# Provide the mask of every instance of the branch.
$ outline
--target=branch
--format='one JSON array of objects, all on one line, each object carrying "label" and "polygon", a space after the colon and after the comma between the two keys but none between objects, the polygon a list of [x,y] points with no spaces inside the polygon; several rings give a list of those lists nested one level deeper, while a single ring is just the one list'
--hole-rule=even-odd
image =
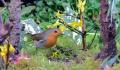
[{"label": "branch", "polygon": [[79,30],[75,28],[74,28],[66,23],[65,21],[64,23],[64,20],[59,18],[61,23],[65,26],[72,31],[73,31],[78,34],[83,35],[83,33]]}]

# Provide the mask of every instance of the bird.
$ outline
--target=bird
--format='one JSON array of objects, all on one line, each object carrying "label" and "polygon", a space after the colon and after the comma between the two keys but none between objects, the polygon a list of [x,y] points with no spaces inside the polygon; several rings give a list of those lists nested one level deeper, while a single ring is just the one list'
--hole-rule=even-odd
[{"label": "bird", "polygon": [[40,33],[34,34],[33,33],[32,38],[36,47],[38,48],[41,47],[50,48],[55,46],[57,41],[58,36],[62,34],[62,31],[60,29],[56,28],[51,28],[47,29],[47,30]]}]

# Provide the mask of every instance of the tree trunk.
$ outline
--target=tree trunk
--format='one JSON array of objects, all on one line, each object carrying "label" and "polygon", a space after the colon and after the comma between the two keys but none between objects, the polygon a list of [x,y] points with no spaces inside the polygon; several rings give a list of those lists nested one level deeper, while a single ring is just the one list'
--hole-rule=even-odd
[{"label": "tree trunk", "polygon": [[96,58],[97,59],[101,59],[102,60],[106,58],[106,57],[110,57],[111,58],[117,54],[116,43],[115,38],[116,34],[115,25],[114,19],[111,23],[110,17],[112,16],[108,15],[108,11],[109,5],[108,4],[108,0],[100,0],[100,28],[101,36],[103,41],[103,45],[104,47],[103,48]]},{"label": "tree trunk", "polygon": [[9,24],[13,25],[13,27],[10,33],[10,35],[9,40],[11,44],[12,42],[12,44],[16,49],[17,50],[20,46],[20,34],[22,29],[22,25],[20,23],[20,18],[21,14],[20,16],[21,12],[20,14],[21,10],[21,0],[11,0],[10,4],[9,4],[8,8],[10,15],[9,20]]}]

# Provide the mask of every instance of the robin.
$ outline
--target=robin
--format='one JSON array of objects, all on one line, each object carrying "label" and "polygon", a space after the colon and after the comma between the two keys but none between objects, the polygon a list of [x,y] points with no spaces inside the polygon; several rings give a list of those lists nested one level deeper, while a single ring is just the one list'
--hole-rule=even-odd
[{"label": "robin", "polygon": [[63,33],[59,30],[61,29],[49,29],[45,31],[37,34],[32,35],[32,38],[36,47],[41,47],[50,48],[54,46],[56,44],[58,36],[62,34]]}]

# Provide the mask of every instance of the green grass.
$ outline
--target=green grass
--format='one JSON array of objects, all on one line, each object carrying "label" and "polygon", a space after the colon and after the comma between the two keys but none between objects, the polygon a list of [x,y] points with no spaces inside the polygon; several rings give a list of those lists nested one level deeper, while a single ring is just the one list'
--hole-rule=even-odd
[{"label": "green grass", "polygon": [[[30,56],[31,59],[27,61],[24,60],[19,63],[21,64],[15,65],[10,64],[12,65],[10,65],[8,70],[14,70],[12,69],[17,70],[98,70],[101,62],[97,61],[94,60],[94,58],[99,51],[100,51],[99,48],[100,47],[102,46],[97,43],[93,43],[92,47],[87,51],[83,51],[79,49],[83,48],[79,45],[78,47],[75,43],[71,38],[72,37],[67,37],[63,36],[58,39],[57,46],[59,46],[63,48],[63,49],[67,49],[69,48],[73,50],[73,52],[75,52],[78,56],[78,57],[74,59],[70,59],[70,62],[67,63],[62,61],[56,62],[58,61],[49,61],[47,57],[46,56],[50,51],[51,53],[51,50],[55,49],[56,51],[56,48],[47,49],[41,48],[37,50],[36,50],[30,37],[28,35],[26,39],[26,41],[25,39],[23,46],[25,47],[23,47],[21,52],[27,52]],[[112,69],[113,70],[119,70],[120,66],[119,64],[115,65],[114,66]],[[62,54],[59,56],[64,57],[66,56]],[[119,44],[120,43],[117,43],[117,47]],[[95,40],[99,41],[96,39],[95,39]],[[59,51],[58,48],[57,51]]]}]

